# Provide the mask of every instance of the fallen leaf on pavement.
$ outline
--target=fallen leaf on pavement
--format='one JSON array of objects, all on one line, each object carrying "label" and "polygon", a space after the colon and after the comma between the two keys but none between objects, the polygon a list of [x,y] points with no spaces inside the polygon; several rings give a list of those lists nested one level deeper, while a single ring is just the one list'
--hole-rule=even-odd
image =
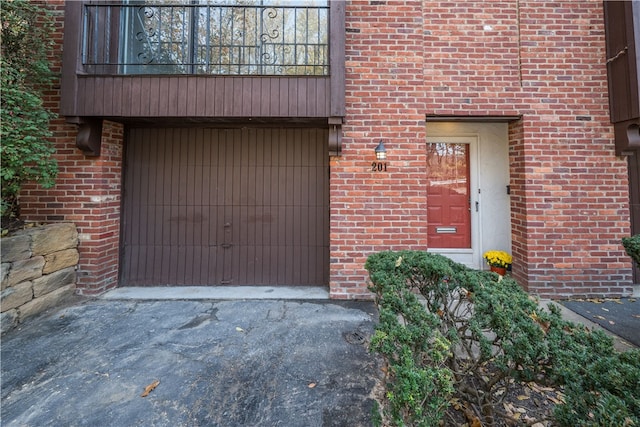
[{"label": "fallen leaf on pavement", "polygon": [[564,394],[560,392],[556,392],[556,398],[555,398],[551,396],[547,396],[551,401],[557,404],[563,404],[566,402],[565,399]]},{"label": "fallen leaf on pavement", "polygon": [[141,397],[147,397],[150,393],[152,391],[160,384],[160,380],[156,380],[144,388],[144,392],[141,395]]},{"label": "fallen leaf on pavement", "polygon": [[554,398],[556,397],[551,396],[547,396],[548,399],[552,402],[559,405],[560,404],[565,403],[559,399]]},{"label": "fallen leaf on pavement", "polygon": [[542,394],[546,392],[554,391],[554,388],[541,386],[533,382],[531,382],[527,384],[531,390]]},{"label": "fallen leaf on pavement", "polygon": [[315,383],[310,383],[308,386],[308,388],[312,388],[316,387],[317,384]]},{"label": "fallen leaf on pavement", "polygon": [[602,316],[598,315],[596,315],[592,317],[599,319],[600,320],[606,320],[606,318]]}]

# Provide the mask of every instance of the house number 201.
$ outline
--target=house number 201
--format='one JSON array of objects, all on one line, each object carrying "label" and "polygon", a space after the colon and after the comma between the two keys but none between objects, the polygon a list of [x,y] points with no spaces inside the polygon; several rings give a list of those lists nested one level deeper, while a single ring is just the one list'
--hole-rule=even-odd
[{"label": "house number 201", "polygon": [[371,171],[376,172],[386,172],[387,170],[387,163],[377,162],[372,162],[371,167]]}]

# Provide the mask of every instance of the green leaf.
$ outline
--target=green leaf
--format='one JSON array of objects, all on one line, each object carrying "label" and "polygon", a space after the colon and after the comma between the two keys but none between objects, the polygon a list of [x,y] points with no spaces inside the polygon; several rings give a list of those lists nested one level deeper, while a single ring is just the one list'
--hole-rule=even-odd
[{"label": "green leaf", "polygon": [[44,108],[42,97],[43,91],[49,89],[54,76],[49,67],[48,57],[52,44],[51,32],[53,27],[50,13],[40,4],[25,0],[1,1],[0,12],[2,23],[1,31],[2,55],[0,59],[0,75],[3,92],[0,101],[0,137],[2,141],[0,148],[0,159],[2,170],[0,183],[2,199],[1,211],[2,217],[15,217],[18,213],[18,195],[23,184],[27,182],[36,182],[46,188],[54,185],[58,170],[57,163],[52,156],[56,151],[49,139],[52,135],[48,123],[56,115]]}]

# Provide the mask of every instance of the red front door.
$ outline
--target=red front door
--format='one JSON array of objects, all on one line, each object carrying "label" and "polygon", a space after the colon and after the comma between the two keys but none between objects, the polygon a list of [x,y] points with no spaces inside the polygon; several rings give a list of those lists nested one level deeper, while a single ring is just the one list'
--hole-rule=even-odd
[{"label": "red front door", "polygon": [[461,143],[428,143],[427,148],[427,209],[428,231],[428,244],[430,248],[471,248],[470,208],[469,151],[469,144]]}]

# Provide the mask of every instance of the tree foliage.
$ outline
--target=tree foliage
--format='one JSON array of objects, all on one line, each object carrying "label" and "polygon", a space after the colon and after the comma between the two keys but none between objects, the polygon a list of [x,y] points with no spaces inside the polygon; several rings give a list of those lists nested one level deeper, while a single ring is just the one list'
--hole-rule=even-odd
[{"label": "tree foliage", "polygon": [[320,0],[299,0],[295,2],[275,0],[220,0],[214,5],[202,5],[197,7],[189,0],[161,0],[141,8],[126,8],[125,33],[130,47],[125,53],[128,73],[179,74],[298,75],[325,75],[328,71],[328,9],[324,8],[327,2]]},{"label": "tree foliage", "polygon": [[54,115],[43,106],[42,93],[51,83],[53,79],[47,55],[52,45],[51,37],[52,19],[48,11],[38,4],[25,0],[4,0],[0,2],[1,30],[2,39],[1,46],[0,70],[2,91],[1,104],[1,140],[0,150],[2,169],[0,174],[2,199],[1,210],[3,221],[19,218],[18,195],[23,184],[30,181],[35,181],[45,188],[53,187],[57,174],[57,163],[52,156],[55,151],[53,145],[48,139],[51,135],[49,128],[49,121]]}]

